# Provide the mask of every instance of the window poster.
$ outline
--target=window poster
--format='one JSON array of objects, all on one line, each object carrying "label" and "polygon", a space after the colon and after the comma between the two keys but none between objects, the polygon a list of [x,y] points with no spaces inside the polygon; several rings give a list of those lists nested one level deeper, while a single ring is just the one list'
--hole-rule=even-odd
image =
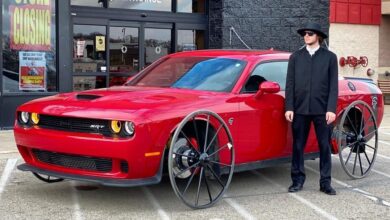
[{"label": "window poster", "polygon": [[19,90],[46,90],[46,61],[44,52],[40,52],[20,51],[19,54],[20,61],[19,70],[20,75],[19,80]]}]

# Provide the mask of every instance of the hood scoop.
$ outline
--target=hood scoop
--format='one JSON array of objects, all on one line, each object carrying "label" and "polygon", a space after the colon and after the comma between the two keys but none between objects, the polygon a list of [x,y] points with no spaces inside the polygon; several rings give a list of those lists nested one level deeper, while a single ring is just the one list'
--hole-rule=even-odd
[{"label": "hood scoop", "polygon": [[93,100],[99,98],[103,97],[102,96],[90,94],[79,94],[75,96],[77,97],[76,98],[79,100]]}]

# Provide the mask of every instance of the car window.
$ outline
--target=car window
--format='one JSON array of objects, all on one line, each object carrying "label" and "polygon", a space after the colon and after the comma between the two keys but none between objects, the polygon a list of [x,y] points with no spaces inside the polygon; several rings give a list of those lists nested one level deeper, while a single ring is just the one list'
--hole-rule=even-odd
[{"label": "car window", "polygon": [[288,65],[288,61],[276,61],[278,62],[273,62],[263,63],[259,64],[252,72],[252,73],[244,87],[243,90],[244,93],[253,93],[258,91],[258,88],[261,83],[265,81],[270,81],[277,82],[280,86],[281,90],[283,91],[285,90],[287,70]]},{"label": "car window", "polygon": [[245,66],[246,62],[241,60],[228,58],[202,57],[169,57],[158,62],[145,71],[137,78],[128,82],[127,85],[137,86],[158,87],[167,87],[182,88],[198,90],[228,92],[233,88],[237,80],[241,74]]}]

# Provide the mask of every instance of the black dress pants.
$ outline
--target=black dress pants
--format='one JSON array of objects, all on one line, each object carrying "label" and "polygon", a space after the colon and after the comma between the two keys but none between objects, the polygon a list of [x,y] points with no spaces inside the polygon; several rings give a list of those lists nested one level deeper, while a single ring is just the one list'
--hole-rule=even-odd
[{"label": "black dress pants", "polygon": [[292,122],[293,142],[292,162],[291,171],[291,176],[293,183],[299,183],[303,184],[305,182],[304,157],[304,150],[308,137],[308,135],[310,130],[311,122],[313,122],[315,129],[316,136],[318,141],[320,156],[320,186],[330,186],[331,180],[331,146],[330,141],[331,139],[332,125],[327,125],[326,119],[325,115],[306,115],[294,114],[293,123]]}]

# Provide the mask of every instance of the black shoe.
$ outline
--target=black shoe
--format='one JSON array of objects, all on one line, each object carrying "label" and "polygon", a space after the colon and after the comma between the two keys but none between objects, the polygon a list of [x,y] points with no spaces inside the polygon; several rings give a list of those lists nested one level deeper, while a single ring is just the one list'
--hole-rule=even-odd
[{"label": "black shoe", "polygon": [[330,186],[323,186],[325,187],[320,187],[320,191],[326,193],[324,194],[332,195],[336,195],[336,191]]},{"label": "black shoe", "polygon": [[297,192],[301,190],[302,190],[303,186],[303,184],[299,183],[294,183],[288,188],[288,192]]}]

